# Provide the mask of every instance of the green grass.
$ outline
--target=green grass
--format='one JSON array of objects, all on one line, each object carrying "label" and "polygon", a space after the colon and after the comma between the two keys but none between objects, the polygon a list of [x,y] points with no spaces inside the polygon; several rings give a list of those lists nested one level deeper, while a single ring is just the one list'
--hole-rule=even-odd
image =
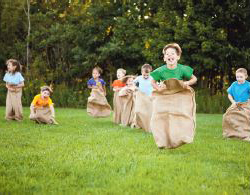
[{"label": "green grass", "polygon": [[0,124],[0,194],[34,194],[108,194],[227,194],[250,194],[250,143],[236,140],[226,140],[222,138],[222,115],[208,114],[198,114],[196,134],[194,143],[185,145],[177,149],[171,150],[158,150],[151,134],[145,133],[140,130],[121,127],[112,123],[111,118],[103,119],[94,119],[88,116],[85,110],[77,109],[56,109],[56,119],[60,123],[58,126],[38,125],[28,120],[29,110],[25,107],[25,118],[23,122],[8,122],[4,120],[4,109],[3,106],[0,110],[1,115]]}]

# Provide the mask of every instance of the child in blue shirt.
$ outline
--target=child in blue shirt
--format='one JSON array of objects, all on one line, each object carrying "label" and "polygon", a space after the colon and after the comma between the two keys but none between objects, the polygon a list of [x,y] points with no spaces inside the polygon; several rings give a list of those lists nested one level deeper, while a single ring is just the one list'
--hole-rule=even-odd
[{"label": "child in blue shirt", "polygon": [[102,73],[102,69],[99,67],[95,67],[92,71],[92,77],[87,83],[89,89],[99,89],[106,97],[106,90],[105,86],[106,84],[104,80],[100,78],[100,76]]},{"label": "child in blue shirt", "polygon": [[152,66],[148,64],[144,64],[141,68],[141,74],[143,75],[138,76],[134,81],[135,85],[138,87],[139,91],[140,91],[148,96],[151,96],[152,94],[153,89],[152,82],[153,78],[150,75],[151,70],[152,72]]},{"label": "child in blue shirt", "polygon": [[250,82],[246,81],[247,77],[248,77],[247,70],[244,68],[240,68],[236,70],[236,80],[238,81],[233,82],[227,91],[228,93],[228,97],[230,101],[233,105],[237,105],[241,103],[247,103],[250,96]]},{"label": "child in blue shirt", "polygon": [[23,115],[21,98],[22,96],[22,89],[24,86],[24,79],[20,73],[21,67],[20,63],[17,60],[13,59],[8,59],[6,63],[7,67],[7,71],[3,79],[6,83],[6,87],[8,90],[6,100],[6,117],[5,115],[6,120],[15,120],[19,121],[23,119]]}]

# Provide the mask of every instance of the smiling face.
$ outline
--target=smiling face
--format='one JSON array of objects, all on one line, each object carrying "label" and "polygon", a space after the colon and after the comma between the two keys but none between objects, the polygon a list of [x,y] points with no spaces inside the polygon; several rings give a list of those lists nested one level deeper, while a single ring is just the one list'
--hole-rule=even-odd
[{"label": "smiling face", "polygon": [[95,68],[92,72],[92,76],[94,79],[98,79],[100,76],[100,74]]},{"label": "smiling face", "polygon": [[125,76],[124,72],[120,70],[117,70],[117,78],[120,79]]},{"label": "smiling face", "polygon": [[236,72],[236,79],[239,84],[241,84],[245,83],[245,81],[247,77],[248,76],[241,72]]},{"label": "smiling face", "polygon": [[164,61],[169,65],[176,65],[178,61],[180,58],[181,57],[177,55],[177,52],[175,48],[171,48],[171,47],[165,50],[164,58]]},{"label": "smiling face", "polygon": [[133,78],[128,78],[127,83],[126,81],[127,86],[131,87],[132,86],[134,85],[133,79],[134,80]]},{"label": "smiling face", "polygon": [[50,96],[50,92],[48,90],[45,90],[41,91],[41,94],[42,98],[48,98]]},{"label": "smiling face", "polygon": [[142,69],[142,72],[141,72],[144,79],[148,79],[150,75],[150,72],[148,71],[146,71]]}]

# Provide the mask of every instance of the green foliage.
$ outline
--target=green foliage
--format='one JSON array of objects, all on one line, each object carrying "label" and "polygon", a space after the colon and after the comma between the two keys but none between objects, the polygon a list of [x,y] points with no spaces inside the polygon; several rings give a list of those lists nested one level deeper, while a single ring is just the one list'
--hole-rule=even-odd
[{"label": "green foliage", "polygon": [[[169,0],[159,1],[148,0],[142,1],[71,1],[65,0],[41,1],[31,0],[31,35],[29,40],[30,46],[30,72],[26,72],[27,17],[24,11],[26,7],[26,1],[18,0],[13,3],[8,0],[1,0],[0,5],[0,65],[2,77],[6,68],[4,62],[9,58],[17,58],[23,65],[23,73],[28,83],[39,77],[42,83],[58,85],[64,85],[68,87],[77,86],[76,91],[83,91],[78,80],[86,81],[91,75],[92,68],[97,65],[101,66],[104,70],[103,79],[110,83],[114,80],[116,69],[122,67],[128,70],[129,74],[139,73],[140,67],[145,63],[151,63],[155,69],[163,63],[162,49],[167,43],[176,42],[181,45],[183,52],[180,62],[194,68],[194,73],[198,78],[198,87],[204,89],[209,88],[211,96],[224,89],[225,81],[233,82],[235,68],[244,67],[250,70],[250,50],[248,46],[250,42],[250,27],[249,23],[250,15],[250,9],[248,1],[243,0],[237,1],[228,0],[224,1],[207,0],[199,1],[189,0],[173,1]],[[201,84],[206,79],[206,85]]]},{"label": "green foliage", "polygon": [[225,113],[227,109],[230,105],[230,101],[228,99],[226,90],[225,92],[224,90],[223,94],[219,93],[215,95],[211,96],[209,90],[205,90],[205,89],[203,90],[198,90],[196,93],[196,100],[197,108],[196,108],[198,113],[221,113],[221,114]]},{"label": "green foliage", "polygon": [[[112,123],[111,118],[101,119],[94,119],[87,116],[86,110],[78,109],[56,109],[56,118],[59,123],[57,126],[39,125],[28,120],[29,110],[25,109],[23,122],[5,122],[2,116],[0,120],[1,125],[0,130],[0,194],[7,194],[98,194],[145,194],[249,194],[250,190],[249,176],[250,172],[250,157],[245,154],[250,152],[249,143],[241,141],[223,139],[221,125],[222,115],[197,114],[197,127],[194,143],[185,145],[177,149],[171,150],[159,150],[154,142],[152,134],[142,132],[142,130],[121,127]],[[2,114],[5,108],[0,108]]]}]

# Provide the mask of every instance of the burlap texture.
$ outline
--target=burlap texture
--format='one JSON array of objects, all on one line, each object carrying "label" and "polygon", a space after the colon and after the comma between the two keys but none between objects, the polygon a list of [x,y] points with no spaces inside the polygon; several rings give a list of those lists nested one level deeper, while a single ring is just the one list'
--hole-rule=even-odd
[{"label": "burlap texture", "polygon": [[151,132],[150,124],[152,113],[152,98],[141,92],[142,91],[137,90],[135,93],[135,123],[136,127],[141,128],[145,131],[147,132]]},{"label": "burlap texture", "polygon": [[236,138],[244,140],[250,141],[250,102],[244,104],[242,104],[238,106],[234,105],[232,105],[228,108],[226,112],[223,116],[222,128],[223,130],[223,136],[227,138]]},{"label": "burlap texture", "polygon": [[121,115],[121,125],[125,126],[129,126],[134,127],[135,116],[134,107],[134,100],[135,102],[134,95],[134,91],[129,89],[126,87],[125,87],[120,90],[119,95],[121,99],[122,108]]},{"label": "burlap texture", "polygon": [[23,112],[21,99],[22,95],[22,90],[23,89],[19,88],[14,92],[8,90],[6,100],[6,114],[5,116],[6,120],[17,120],[19,121],[23,119]]},{"label": "burlap texture", "polygon": [[52,116],[52,115],[51,111],[49,107],[42,107],[40,108],[35,108],[35,112],[34,116],[30,116],[30,120],[33,120],[40,124],[58,124]]},{"label": "burlap texture", "polygon": [[87,112],[90,116],[98,118],[99,117],[109,117],[111,113],[111,107],[108,102],[104,94],[98,89],[92,89],[90,96],[88,97],[87,108]]},{"label": "burlap texture", "polygon": [[115,91],[113,99],[113,122],[117,124],[121,124],[121,120],[122,106],[122,100],[120,96],[119,95],[119,91]]},{"label": "burlap texture", "polygon": [[183,82],[175,79],[171,79],[163,82],[166,86],[166,88],[160,92],[156,91],[153,91],[153,104],[151,122],[151,127],[154,138],[156,143],[158,147],[165,148],[176,148],[184,144],[193,142],[194,134],[195,136],[196,118],[196,108],[195,95],[194,90],[190,87],[186,88],[183,86]]}]

